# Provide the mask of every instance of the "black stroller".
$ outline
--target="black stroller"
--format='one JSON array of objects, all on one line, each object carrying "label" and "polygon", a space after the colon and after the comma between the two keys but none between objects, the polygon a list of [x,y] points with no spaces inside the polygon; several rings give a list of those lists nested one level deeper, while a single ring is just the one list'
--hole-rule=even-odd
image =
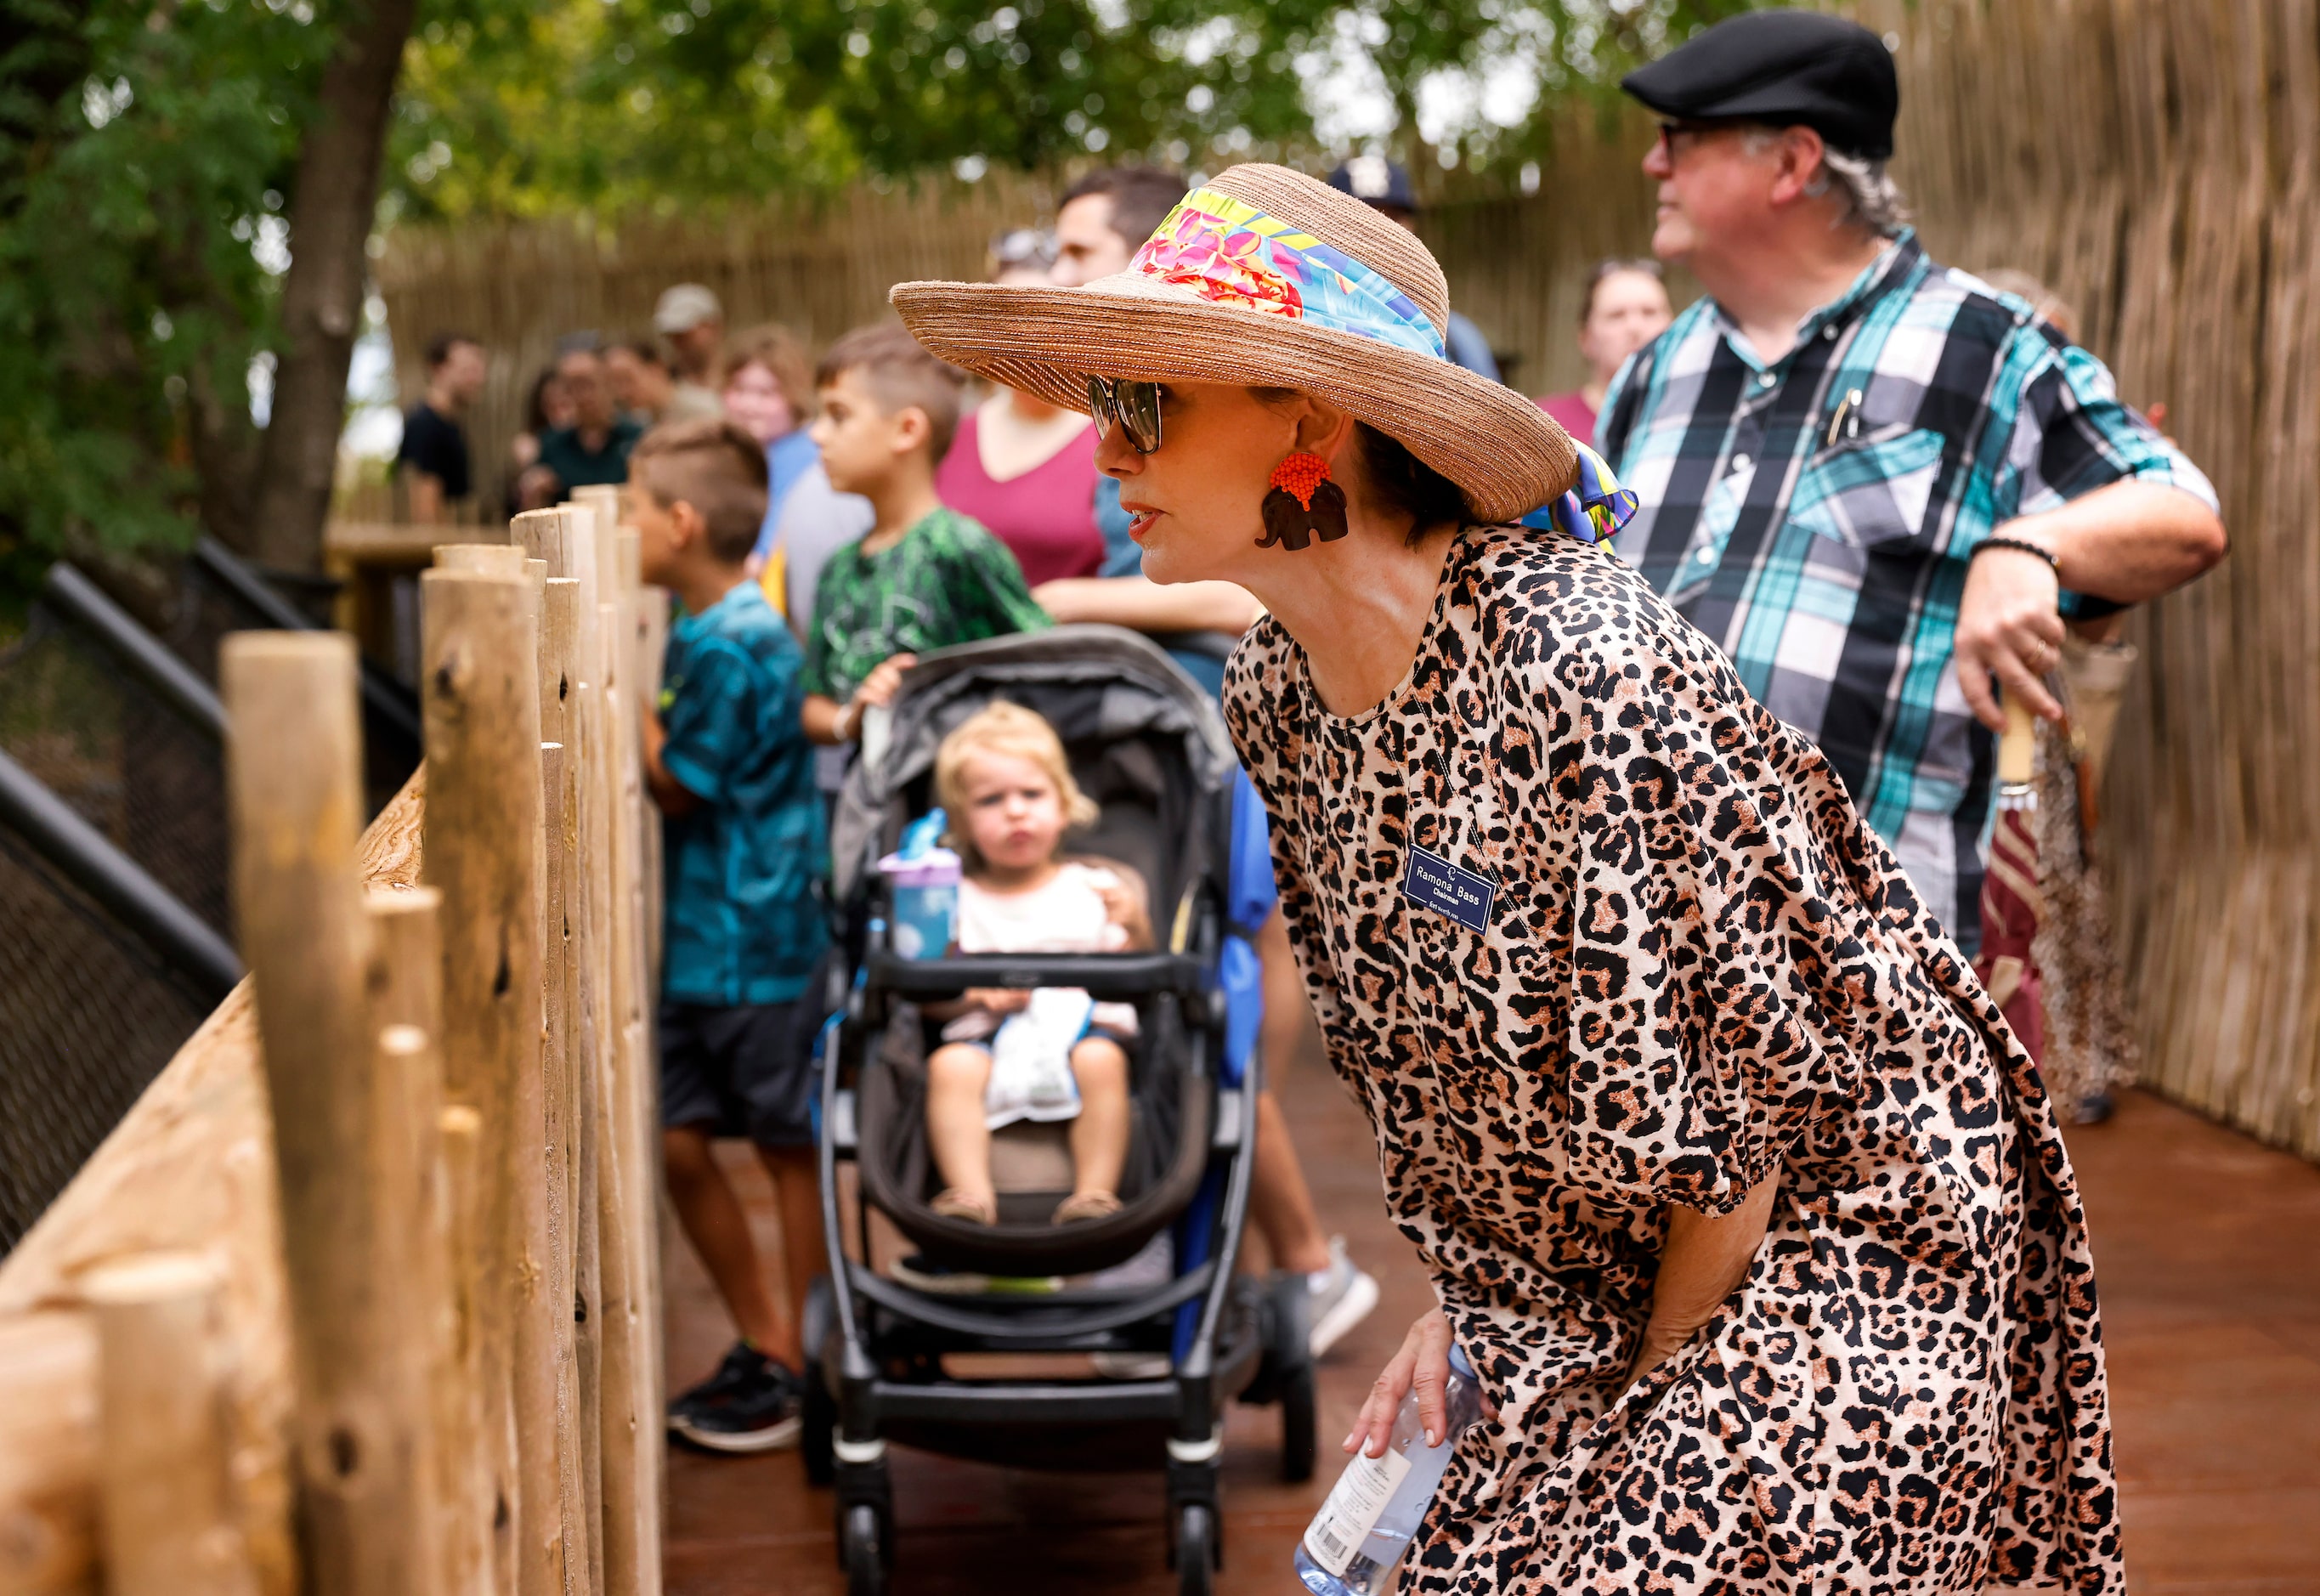
[{"label": "black stroller", "polygon": [[[820,1183],[831,1275],[820,1280],[808,1307],[802,1446],[810,1478],[835,1487],[839,1552],[856,1596],[885,1590],[893,1535],[888,1442],[995,1463],[1077,1471],[1165,1469],[1168,1553],[1185,1592],[1207,1592],[1221,1560],[1218,1457],[1227,1403],[1279,1403],[1283,1412],[1282,1477],[1306,1480],[1315,1465],[1314,1392],[1302,1276],[1237,1276],[1234,1262],[1247,1211],[1260,1062],[1252,1048],[1237,1083],[1224,1064],[1227,1003],[1219,984],[1234,762],[1215,710],[1195,684],[1144,637],[1110,627],[1071,626],[929,653],[904,679],[883,747],[867,748],[849,778],[833,827],[834,889],[846,918],[849,989],[835,999],[823,1089]],[[934,755],[946,732],[1001,696],[1041,712],[1056,728],[1101,821],[1072,850],[1121,862],[1143,874],[1160,948],[1141,953],[902,958],[891,948],[876,857],[895,848],[904,823],[930,808]],[[928,1029],[916,1006],[973,987],[1070,986],[1137,1006],[1141,1030],[1131,1062],[1132,1132],[1119,1211],[1060,1229],[1047,1221],[1072,1182],[1060,1125],[1020,1124],[993,1133],[999,1222],[988,1227],[938,1216],[927,1206],[938,1189],[922,1121]],[[989,1378],[945,1361],[995,1353],[1092,1356],[1085,1376]],[[920,1248],[898,1278],[866,1265],[872,1206]],[[1101,1274],[1142,1256],[1142,1283],[1104,1283]],[[850,1161],[859,1174],[851,1202],[842,1196],[838,1174]],[[1167,1265],[1151,1263],[1165,1234]]]}]

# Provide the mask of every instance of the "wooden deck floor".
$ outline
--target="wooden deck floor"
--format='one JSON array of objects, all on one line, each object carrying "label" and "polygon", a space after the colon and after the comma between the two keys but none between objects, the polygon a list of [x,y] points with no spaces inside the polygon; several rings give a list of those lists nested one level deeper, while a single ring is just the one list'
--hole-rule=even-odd
[{"label": "wooden deck floor", "polygon": [[[2152,1098],[2129,1093],[2116,1121],[2072,1138],[2094,1227],[2107,1338],[2130,1570],[2134,1596],[2320,1596],[2320,1172]],[[1052,1476],[989,1468],[896,1452],[899,1596],[1047,1596],[1101,1590],[1113,1596],[1167,1596],[1157,1476]],[[1329,1458],[1368,1383],[1427,1298],[1407,1247],[1386,1226],[1367,1132],[1350,1102],[1310,1058],[1291,1071],[1283,1092],[1324,1215],[1386,1286],[1381,1310],[1330,1356],[1321,1383],[1322,1477],[1308,1487],[1283,1487],[1272,1478],[1277,1423],[1271,1410],[1237,1410],[1227,1432],[1225,1591],[1293,1593],[1288,1555],[1336,1471]],[[833,1596],[844,1589],[834,1563],[828,1495],[807,1489],[794,1454],[725,1460],[673,1452],[666,1567],[669,1596]],[[668,1256],[671,1386],[701,1377],[728,1344],[731,1330],[698,1267],[673,1238]],[[746,1158],[735,1166],[762,1221],[767,1194]]]}]

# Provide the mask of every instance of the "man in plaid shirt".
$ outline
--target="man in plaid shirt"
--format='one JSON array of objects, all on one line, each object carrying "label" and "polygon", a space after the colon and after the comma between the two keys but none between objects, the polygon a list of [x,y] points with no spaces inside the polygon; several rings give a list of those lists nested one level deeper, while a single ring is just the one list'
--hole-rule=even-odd
[{"label": "man in plaid shirt", "polygon": [[1625,81],[1626,89],[1667,119],[1643,169],[1660,185],[1654,252],[1688,266],[1708,292],[1623,369],[1606,399],[1596,444],[1643,506],[1613,546],[1731,657],[1746,685],[1775,713],[1816,739],[1928,903],[1970,957],[1978,947],[1981,848],[1994,791],[1994,733],[2005,726],[1992,682],[2044,717],[2061,717],[2042,680],[2059,660],[2066,618],[2087,619],[2157,596],[2221,559],[2225,541],[2213,490],[2195,467],[2116,395],[2109,373],[2013,298],[1925,256],[1884,171],[1899,93],[1890,57],[1875,34],[1824,13],[1756,12],[1722,23]]}]

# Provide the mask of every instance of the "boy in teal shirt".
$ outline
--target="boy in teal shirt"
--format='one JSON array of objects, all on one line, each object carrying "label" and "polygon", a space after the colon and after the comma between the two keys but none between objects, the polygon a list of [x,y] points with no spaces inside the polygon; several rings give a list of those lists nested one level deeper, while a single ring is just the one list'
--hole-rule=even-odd
[{"label": "boy in teal shirt", "polygon": [[[799,1431],[800,1310],[823,1259],[811,1110],[815,1012],[808,990],[827,935],[816,885],[826,846],[810,749],[800,727],[799,651],[789,630],[744,569],[765,512],[767,466],[755,440],[723,420],[667,423],[646,435],[631,455],[630,485],[645,579],[669,587],[684,608],[672,629],[658,713],[645,717],[648,783],[665,818],[666,899],[660,1034],[665,1160],[673,1207],[742,1332],[715,1375],[672,1401],[667,1422],[677,1436],[713,1450],[741,1453],[794,1444]],[[789,1300],[768,1288],[741,1205],[711,1151],[712,1136],[748,1136],[773,1181],[784,1233]]]},{"label": "boy in teal shirt", "polygon": [[975,521],[939,503],[933,475],[958,424],[960,377],[896,326],[857,330],[833,343],[817,371],[820,412],[811,428],[833,489],[867,497],[877,515],[873,530],[857,543],[833,555],[822,569],[805,647],[803,727],[815,742],[841,747],[858,742],[864,711],[888,703],[902,672],[924,650],[1050,626],[1049,618],[1031,598],[1014,555]]}]

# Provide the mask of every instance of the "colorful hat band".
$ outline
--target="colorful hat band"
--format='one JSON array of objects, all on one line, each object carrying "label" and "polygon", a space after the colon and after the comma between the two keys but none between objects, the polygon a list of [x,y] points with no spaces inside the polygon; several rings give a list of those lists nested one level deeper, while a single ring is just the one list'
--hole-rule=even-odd
[{"label": "colorful hat band", "polygon": [[1129,269],[1156,279],[1188,287],[1211,303],[1236,305],[1348,333],[1433,358],[1447,358],[1442,335],[1417,304],[1382,275],[1320,240],[1228,195],[1203,187],[1188,194],[1135,256]]}]

